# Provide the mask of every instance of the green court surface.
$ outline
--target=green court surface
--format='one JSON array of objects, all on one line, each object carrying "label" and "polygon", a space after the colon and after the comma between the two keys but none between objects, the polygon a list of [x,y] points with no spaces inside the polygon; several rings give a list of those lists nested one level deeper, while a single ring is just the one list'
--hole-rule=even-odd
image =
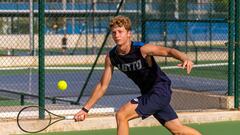
[{"label": "green court surface", "polygon": [[[227,122],[218,122],[214,123],[196,124],[190,124],[189,126],[194,128],[198,130],[203,134],[201,135],[239,135],[240,133],[240,121],[229,121]],[[143,127],[131,128],[130,131],[130,135],[171,135],[171,133],[166,130],[163,126],[158,126],[156,127]],[[107,129],[105,130],[99,130],[83,131],[65,132],[51,133],[37,134],[40,135],[116,135],[116,129]]]},{"label": "green court surface", "polygon": [[20,101],[7,99],[7,98],[0,97],[0,106],[11,106],[20,105]]},{"label": "green court surface", "polygon": [[[0,97],[0,106],[20,106],[21,104],[20,100],[10,99],[2,97]],[[25,105],[32,105],[32,104],[28,102],[24,102]]]}]

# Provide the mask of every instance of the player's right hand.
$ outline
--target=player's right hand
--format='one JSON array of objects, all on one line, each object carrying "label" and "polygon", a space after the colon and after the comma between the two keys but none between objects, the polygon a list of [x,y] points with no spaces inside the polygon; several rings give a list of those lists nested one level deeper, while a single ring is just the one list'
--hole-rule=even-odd
[{"label": "player's right hand", "polygon": [[73,116],[75,117],[74,118],[75,122],[82,121],[84,121],[88,114],[89,113],[84,112],[86,111],[81,110]]}]

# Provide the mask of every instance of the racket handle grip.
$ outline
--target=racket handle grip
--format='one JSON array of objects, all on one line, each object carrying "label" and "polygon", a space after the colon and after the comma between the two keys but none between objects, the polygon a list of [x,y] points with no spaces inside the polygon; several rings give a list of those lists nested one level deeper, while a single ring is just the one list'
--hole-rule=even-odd
[{"label": "racket handle grip", "polygon": [[65,116],[65,119],[69,120],[73,120],[74,118],[74,116]]}]

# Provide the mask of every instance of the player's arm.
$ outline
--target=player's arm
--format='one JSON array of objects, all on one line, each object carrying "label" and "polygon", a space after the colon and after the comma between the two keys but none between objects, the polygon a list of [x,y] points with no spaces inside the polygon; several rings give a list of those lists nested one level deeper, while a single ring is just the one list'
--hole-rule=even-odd
[{"label": "player's arm", "polygon": [[[107,89],[109,85],[110,81],[112,77],[113,69],[113,67],[111,63],[108,53],[105,59],[105,69],[102,75],[100,82],[98,83],[97,84],[93,91],[93,92],[87,102],[85,103],[84,108],[88,110],[90,110],[99,99],[103,96]],[[76,114],[75,114],[74,118],[76,121],[80,121],[84,120],[87,115],[87,111],[81,110]]]},{"label": "player's arm", "polygon": [[177,65],[181,67],[183,68],[186,68],[187,70],[188,75],[190,73],[193,66],[193,62],[187,57],[187,55],[173,48],[169,48],[160,46],[153,45],[151,44],[147,44],[142,47],[141,48],[141,52],[144,58],[145,57],[148,55],[153,56],[159,56],[172,57],[181,61],[183,63]]}]

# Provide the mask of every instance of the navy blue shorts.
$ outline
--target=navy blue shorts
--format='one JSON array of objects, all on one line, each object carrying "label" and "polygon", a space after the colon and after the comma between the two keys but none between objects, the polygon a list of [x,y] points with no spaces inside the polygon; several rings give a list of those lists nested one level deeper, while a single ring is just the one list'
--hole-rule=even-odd
[{"label": "navy blue shorts", "polygon": [[163,125],[168,121],[178,118],[177,114],[176,113],[170,105],[171,95],[171,89],[170,84],[166,83],[158,83],[153,86],[152,90],[148,93],[131,100],[131,103],[134,104],[138,104],[137,109],[136,107],[136,112],[144,119],[151,115],[152,115]]}]

